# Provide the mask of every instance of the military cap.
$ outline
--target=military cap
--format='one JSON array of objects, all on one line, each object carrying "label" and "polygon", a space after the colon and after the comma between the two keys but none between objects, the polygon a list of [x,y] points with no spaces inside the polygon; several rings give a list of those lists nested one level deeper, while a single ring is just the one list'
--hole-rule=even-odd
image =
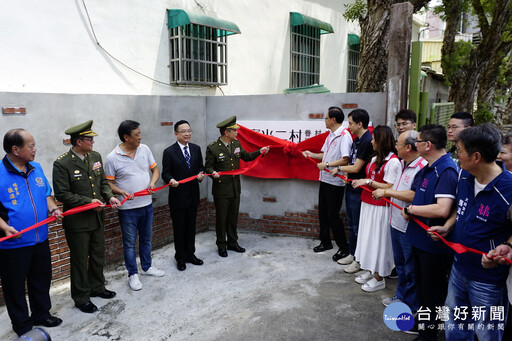
[{"label": "military cap", "polygon": [[71,135],[72,136],[76,135],[81,136],[97,136],[97,132],[96,134],[92,129],[93,119],[88,121],[80,124],[65,130],[65,134]]},{"label": "military cap", "polygon": [[240,126],[236,124],[236,116],[232,116],[222,121],[216,125],[217,128],[236,129],[240,128]]}]

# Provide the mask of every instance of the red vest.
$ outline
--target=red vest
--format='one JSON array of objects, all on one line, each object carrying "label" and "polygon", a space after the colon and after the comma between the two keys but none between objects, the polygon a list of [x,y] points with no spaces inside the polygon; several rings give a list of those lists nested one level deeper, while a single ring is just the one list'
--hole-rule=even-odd
[{"label": "red vest", "polygon": [[[384,177],[385,173],[384,170],[387,163],[390,160],[398,157],[393,153],[392,156],[380,167],[379,171],[376,171],[376,162],[371,162],[367,165],[366,170],[366,178],[380,183],[384,183]],[[383,200],[375,200],[372,196],[372,192],[363,190],[361,196],[361,201],[372,205],[379,206],[386,206],[387,203]],[[373,190],[375,190],[372,186],[366,186]]]}]

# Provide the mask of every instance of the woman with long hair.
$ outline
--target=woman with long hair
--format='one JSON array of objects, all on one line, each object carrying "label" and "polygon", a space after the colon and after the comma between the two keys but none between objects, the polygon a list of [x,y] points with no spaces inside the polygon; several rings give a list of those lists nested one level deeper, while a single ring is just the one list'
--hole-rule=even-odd
[{"label": "woman with long hair", "polygon": [[[361,269],[367,270],[364,274],[357,276],[355,281],[361,285],[362,290],[369,292],[385,289],[385,277],[390,275],[393,265],[393,256],[389,224],[389,218],[390,210],[388,204],[383,200],[375,200],[370,191],[363,190],[361,197],[362,202],[359,225],[359,230],[355,255],[356,260],[360,263]],[[371,190],[392,188],[401,171],[401,164],[396,154],[395,141],[390,127],[379,125],[374,129],[372,143],[375,152],[373,157],[366,169],[366,178],[352,181],[353,187],[368,186]]]}]

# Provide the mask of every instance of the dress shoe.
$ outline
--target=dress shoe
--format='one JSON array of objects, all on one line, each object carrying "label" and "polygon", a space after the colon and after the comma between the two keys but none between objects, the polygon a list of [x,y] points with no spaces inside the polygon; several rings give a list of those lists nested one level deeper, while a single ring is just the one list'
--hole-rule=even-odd
[{"label": "dress shoe", "polygon": [[116,296],[116,293],[107,289],[104,289],[104,291],[97,293],[89,295],[92,297],[100,297],[104,299],[110,299]]},{"label": "dress shoe", "polygon": [[326,245],[321,243],[317,246],[313,248],[313,251],[318,253],[319,252],[327,251],[328,250],[333,249],[333,245]]},{"label": "dress shoe", "polygon": [[46,319],[42,320],[34,320],[34,325],[41,325],[47,327],[55,327],[61,324],[62,323],[62,319],[59,318],[51,315]]},{"label": "dress shoe", "polygon": [[237,244],[233,246],[228,246],[227,249],[233,251],[240,253],[244,253],[245,251],[245,249],[241,247]]},{"label": "dress shoe", "polygon": [[192,255],[187,261],[187,262],[192,264],[195,265],[199,265],[197,266],[203,265],[204,261],[198,258],[194,255]]},{"label": "dress shoe", "polygon": [[225,248],[221,248],[223,249],[218,249],[218,252],[219,256],[223,257],[227,257],[228,256],[227,251]]},{"label": "dress shoe", "polygon": [[95,305],[90,301],[87,302],[79,305],[75,304],[75,305],[79,310],[85,313],[93,313],[97,311],[98,311],[98,309],[96,305]]},{"label": "dress shoe", "polygon": [[340,248],[332,257],[333,261],[337,262],[337,261],[346,257],[351,253],[348,251],[342,251]]},{"label": "dress shoe", "polygon": [[186,265],[185,262],[178,262],[177,264],[177,268],[179,271],[183,271],[186,269]]}]

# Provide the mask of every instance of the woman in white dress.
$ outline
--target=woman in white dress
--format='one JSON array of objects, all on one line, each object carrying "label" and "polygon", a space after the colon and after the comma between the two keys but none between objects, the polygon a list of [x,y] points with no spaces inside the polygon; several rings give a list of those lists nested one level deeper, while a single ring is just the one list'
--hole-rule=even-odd
[{"label": "woman in white dress", "polygon": [[[383,200],[373,199],[371,191],[363,190],[361,197],[362,204],[360,213],[359,230],[355,255],[356,260],[360,263],[361,269],[367,270],[365,273],[356,277],[356,282],[362,285],[362,290],[369,292],[385,289],[385,277],[390,275],[393,265],[393,255],[389,224],[389,219],[390,210],[388,204]],[[369,187],[372,191],[376,189],[387,189],[392,187],[401,171],[401,164],[396,154],[395,142],[391,128],[387,126],[377,126],[373,133],[372,144],[375,152],[373,157],[366,169],[366,179],[353,180],[352,184],[354,188],[361,186]]]}]

